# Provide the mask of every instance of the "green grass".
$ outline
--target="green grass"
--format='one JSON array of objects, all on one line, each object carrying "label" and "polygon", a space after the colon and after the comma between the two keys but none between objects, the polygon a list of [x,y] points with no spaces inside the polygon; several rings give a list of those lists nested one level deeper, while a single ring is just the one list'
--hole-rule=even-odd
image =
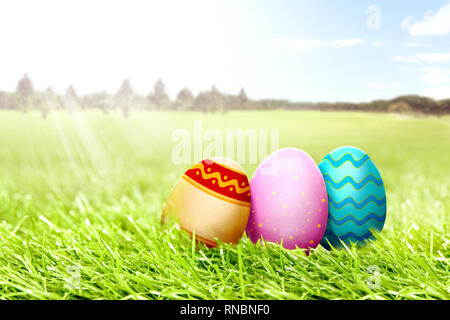
[{"label": "green grass", "polygon": [[[450,201],[450,117],[405,118],[390,114],[298,112],[238,112],[208,115],[197,113],[133,113],[129,119],[122,119],[119,114],[105,115],[95,111],[72,117],[60,112],[44,119],[37,113],[25,114],[3,111],[0,115],[0,299],[336,299],[450,299],[449,231]],[[189,165],[174,165],[171,160],[173,129],[184,128],[192,132],[195,119],[203,120],[203,128],[217,128],[223,132],[227,128],[280,128],[280,147],[291,146],[306,150],[317,162],[331,150],[342,145],[354,145],[366,150],[379,168],[386,185],[388,206],[385,228],[375,241],[363,248],[352,247],[341,250],[327,251],[320,247],[307,257],[302,250],[285,250],[274,244],[255,245],[244,237],[237,246],[222,245],[217,249],[197,248],[188,235],[174,227],[161,227],[159,221],[162,206],[172,186]],[[373,276],[367,270],[371,268],[379,268],[378,286],[368,286]],[[249,176],[253,174],[256,164],[243,164]]]}]

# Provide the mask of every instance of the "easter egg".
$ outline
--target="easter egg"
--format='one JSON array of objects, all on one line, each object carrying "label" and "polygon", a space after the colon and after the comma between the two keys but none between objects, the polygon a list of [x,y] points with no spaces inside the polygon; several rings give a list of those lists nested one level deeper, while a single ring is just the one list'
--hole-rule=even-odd
[{"label": "easter egg", "polygon": [[315,248],[320,243],[326,227],[328,206],[326,189],[324,181],[320,171],[311,157],[303,151],[295,148],[285,148],[271,154],[258,166],[250,183],[251,193],[251,209],[246,231],[249,238],[255,243],[260,239],[280,244],[287,249],[304,248],[304,249]]},{"label": "easter egg", "polygon": [[329,205],[328,209],[329,215],[326,230],[321,245],[329,247],[328,242],[334,247],[341,247],[341,241],[347,244],[354,242],[358,244],[364,244],[366,240],[374,238],[371,230],[382,231],[386,216],[386,193],[382,178],[375,164],[365,152],[355,147],[346,146],[334,150],[325,156],[319,165],[327,188]]},{"label": "easter egg", "polygon": [[210,158],[196,164],[184,173],[172,190],[164,207],[162,220],[166,221],[171,217],[176,219],[182,229],[192,234],[195,230],[195,238],[210,246],[217,246],[216,239],[229,243],[236,244],[243,234],[248,220],[250,205],[250,188],[248,179],[242,167],[233,160],[225,158]]}]

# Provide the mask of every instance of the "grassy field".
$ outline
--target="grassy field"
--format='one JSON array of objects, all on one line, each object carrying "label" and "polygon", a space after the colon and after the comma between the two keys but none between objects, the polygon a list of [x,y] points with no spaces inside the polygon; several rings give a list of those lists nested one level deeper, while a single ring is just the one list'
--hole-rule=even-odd
[{"label": "grassy field", "polygon": [[[39,114],[2,111],[0,115],[0,298],[5,299],[384,299],[450,299],[450,117],[416,118],[387,114],[300,112],[234,112],[225,114],[175,113],[134,113],[126,120],[118,114],[105,115],[94,111],[71,116],[61,112],[44,119]],[[356,248],[328,251],[320,247],[308,257],[300,250],[285,250],[274,244],[254,245],[244,236],[238,246],[223,245],[217,249],[198,248],[185,233],[174,228],[161,228],[159,221],[162,206],[172,186],[189,165],[175,165],[171,160],[171,133],[179,127],[192,132],[194,120],[202,120],[203,128],[216,128],[223,132],[227,128],[280,129],[280,147],[297,147],[307,152],[318,162],[330,151],[342,145],[354,145],[366,151],[378,166],[386,186],[388,207],[385,228],[376,241],[361,249]],[[250,178],[256,168],[256,164],[242,164]]]}]

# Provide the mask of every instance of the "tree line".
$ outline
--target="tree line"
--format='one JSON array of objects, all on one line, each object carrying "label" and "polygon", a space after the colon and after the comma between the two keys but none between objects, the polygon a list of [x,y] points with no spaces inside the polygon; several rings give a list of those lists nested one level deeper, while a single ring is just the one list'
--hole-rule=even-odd
[{"label": "tree line", "polygon": [[253,100],[248,97],[243,87],[236,95],[221,93],[214,85],[208,90],[200,92],[196,96],[187,88],[180,90],[175,99],[171,99],[167,93],[165,84],[162,79],[158,79],[150,93],[146,96],[138,94],[133,90],[129,79],[124,79],[116,94],[100,92],[79,96],[73,86],[69,86],[63,95],[58,94],[50,87],[43,91],[36,91],[31,80],[26,73],[18,82],[15,92],[0,92],[0,109],[13,110],[18,110],[26,113],[31,110],[40,110],[45,118],[53,110],[63,109],[70,113],[80,109],[100,109],[106,114],[115,109],[122,110],[124,117],[128,117],[132,110],[165,110],[180,111],[225,112],[231,110],[273,110],[277,109],[294,110],[352,111],[387,112],[432,114],[439,115],[450,114],[450,99],[438,100],[416,95],[407,95],[388,100],[378,100],[362,103],[338,102],[333,103],[325,102],[292,102],[288,100],[272,99]]}]

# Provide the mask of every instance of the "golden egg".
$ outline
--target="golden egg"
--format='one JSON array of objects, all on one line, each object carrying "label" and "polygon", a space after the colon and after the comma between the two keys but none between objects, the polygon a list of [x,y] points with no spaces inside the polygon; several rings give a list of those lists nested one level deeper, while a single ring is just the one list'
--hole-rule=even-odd
[{"label": "golden egg", "polygon": [[179,223],[180,227],[191,234],[195,231],[196,238],[210,246],[217,246],[216,239],[228,243],[236,244],[241,237],[247,224],[250,208],[250,189],[248,179],[242,167],[233,160],[226,158],[209,158],[196,164],[184,173],[174,186],[164,206],[162,217],[163,223],[173,217]]}]

